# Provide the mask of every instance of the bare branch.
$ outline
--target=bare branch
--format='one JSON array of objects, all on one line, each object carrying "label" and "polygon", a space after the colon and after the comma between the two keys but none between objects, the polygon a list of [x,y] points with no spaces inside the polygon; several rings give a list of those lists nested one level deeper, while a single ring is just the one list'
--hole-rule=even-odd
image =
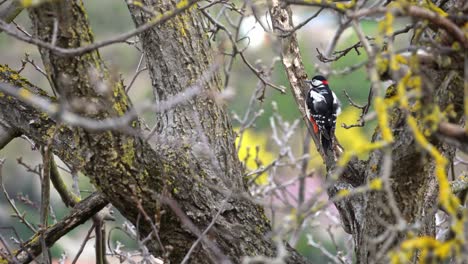
[{"label": "bare branch", "polygon": [[435,12],[413,5],[409,5],[406,9],[402,10],[397,9],[391,10],[387,8],[383,7],[379,7],[370,9],[365,9],[359,10],[353,13],[348,16],[355,19],[371,15],[382,14],[388,12],[394,12],[397,14],[403,15],[407,14],[407,15],[415,18],[424,19],[429,21],[433,24],[439,27],[444,29],[456,39],[466,50],[468,47],[468,40],[463,31],[456,25],[448,19],[440,15]]},{"label": "bare branch", "polygon": [[281,32],[279,36],[282,37],[288,37],[295,32],[300,29],[307,24],[312,20],[318,16],[319,16],[321,12],[326,8],[322,7],[318,10],[318,11],[308,18],[296,26],[291,30],[287,32]]},{"label": "bare branch", "polygon": [[147,30],[153,27],[166,22],[172,18],[188,9],[198,2],[200,0],[189,0],[184,4],[173,10],[167,12],[155,17],[149,22],[133,30],[116,36],[109,39],[84,46],[76,48],[61,48],[33,37],[26,36],[17,31],[15,27],[0,19],[0,29],[6,33],[22,41],[36,45],[42,48],[48,49],[62,56],[75,56],[84,54],[109,45],[122,42]]},{"label": "bare branch", "polygon": [[468,154],[468,134],[467,134],[465,129],[455,124],[453,124],[446,122],[441,122],[439,124],[437,132],[441,135],[453,141],[456,145],[458,147],[463,151]]},{"label": "bare branch", "polygon": [[75,257],[72,262],[72,264],[75,264],[78,260],[91,235],[91,234],[94,229],[94,222],[93,224],[86,235]]},{"label": "bare branch", "polygon": [[58,168],[55,161],[54,161],[53,157],[51,157],[50,164],[51,168],[50,169],[50,178],[55,189],[56,189],[65,205],[68,207],[73,207],[80,201],[80,197],[79,197],[73,193],[74,192],[69,191],[58,170]]},{"label": "bare branch", "polygon": [[26,213],[21,213],[14,203],[14,201],[9,195],[4,185],[3,180],[3,169],[4,159],[0,160],[0,184],[2,187],[3,193],[6,199],[10,206],[14,211],[16,216],[20,221],[22,223],[30,230],[33,232],[37,231],[35,227],[30,223],[27,221],[25,217]]},{"label": "bare branch", "polygon": [[38,88],[30,84],[25,88],[14,86],[9,83],[11,80],[9,76],[0,73],[0,90],[9,95],[13,96],[30,105],[46,113],[58,121],[64,122],[68,125],[82,127],[91,131],[116,130],[123,130],[129,133],[136,132],[128,125],[138,117],[140,113],[150,110],[155,113],[162,112],[172,108],[180,104],[186,103],[190,99],[200,94],[202,90],[202,86],[205,81],[209,80],[210,76],[216,72],[218,65],[213,65],[210,71],[204,75],[195,83],[187,88],[185,92],[174,96],[166,101],[155,103],[146,102],[140,104],[126,113],[122,116],[109,118],[98,120],[82,116],[62,107],[59,103],[54,100],[44,96],[37,95],[26,88],[37,90]]},{"label": "bare branch", "polygon": [[356,124],[347,125],[343,123],[341,127],[348,129],[354,127],[363,127],[365,124],[366,120],[365,118],[368,113],[369,109],[370,109],[373,97],[373,90],[371,87],[369,90],[368,99],[366,105],[362,106],[358,105],[353,101],[349,95],[346,90],[343,90],[351,105],[361,110],[361,113],[358,120]]},{"label": "bare branch", "polygon": [[171,208],[171,209],[179,218],[182,223],[195,235],[202,238],[201,242],[211,249],[215,255],[217,259],[217,263],[231,263],[231,261],[222,253],[217,245],[212,241],[206,237],[202,235],[202,233],[192,222],[181,209],[174,200],[166,197],[161,196],[160,199]]},{"label": "bare branch", "polygon": [[[0,12],[0,20],[2,20],[6,22],[6,23],[10,23],[21,13],[23,9],[23,5],[22,4],[20,1],[13,1],[15,0],[11,1],[7,7],[1,9]],[[0,32],[1,34],[1,29]]]},{"label": "bare branch", "polygon": [[263,73],[254,67],[247,59],[245,55],[242,50],[240,50],[237,44],[237,40],[234,39],[232,35],[227,29],[227,28],[216,20],[206,11],[202,9],[203,10],[200,10],[210,21],[211,22],[224,31],[228,36],[234,48],[233,55],[239,54],[241,58],[247,67],[265,84],[279,91],[284,94],[285,92],[285,88],[276,85],[267,80],[263,75]]},{"label": "bare branch", "polygon": [[[361,41],[358,41],[358,42],[347,48],[339,51],[334,51],[332,55],[334,56],[332,57],[327,57],[323,54],[320,52],[318,48],[316,48],[317,54],[318,52],[317,58],[322,62],[327,63],[339,60],[341,58],[347,55],[350,51],[355,50],[357,55],[360,55],[359,48],[363,47]],[[366,36],[367,40],[372,40],[374,39]]]},{"label": "bare branch", "polygon": [[97,264],[107,264],[106,253],[105,239],[106,237],[105,224],[104,220],[98,217],[93,217],[93,222],[95,234],[95,259]]},{"label": "bare branch", "polygon": [[[67,234],[76,227],[89,219],[107,205],[107,200],[99,193],[94,193],[79,203],[71,210],[70,214],[54,225],[48,228],[42,232],[47,247],[52,246],[58,239]],[[18,260],[23,263],[28,263],[41,253],[41,245],[40,240],[36,239],[37,236],[42,234],[35,234],[29,241],[25,242],[24,246],[18,250],[15,254]]]},{"label": "bare branch", "polygon": [[20,133],[11,128],[7,127],[6,125],[2,124],[2,120],[0,118],[0,150],[2,149],[10,142],[15,138],[21,135],[20,134]]},{"label": "bare branch", "polygon": [[40,232],[40,241],[42,253],[42,256],[46,263],[49,263],[49,258],[50,258],[43,231],[47,229],[48,225],[49,210],[50,202],[50,172],[51,168],[50,163],[52,156],[50,148],[50,144],[45,146],[41,150],[41,152],[43,159],[41,174],[42,174],[41,185],[41,196],[40,219],[41,224],[39,234]]}]

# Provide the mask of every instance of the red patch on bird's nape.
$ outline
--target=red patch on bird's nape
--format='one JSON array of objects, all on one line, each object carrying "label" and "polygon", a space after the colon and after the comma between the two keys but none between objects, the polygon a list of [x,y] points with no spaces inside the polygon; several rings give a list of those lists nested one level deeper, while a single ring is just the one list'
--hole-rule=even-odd
[{"label": "red patch on bird's nape", "polygon": [[322,82],[323,84],[328,85],[328,81],[327,80],[323,80]]}]

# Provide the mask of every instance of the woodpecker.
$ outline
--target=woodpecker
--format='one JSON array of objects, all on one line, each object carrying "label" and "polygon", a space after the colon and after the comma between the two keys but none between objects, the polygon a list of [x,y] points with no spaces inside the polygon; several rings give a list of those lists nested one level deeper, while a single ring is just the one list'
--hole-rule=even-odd
[{"label": "woodpecker", "polygon": [[335,93],[331,90],[325,77],[318,75],[309,80],[305,81],[309,88],[305,102],[305,107],[308,119],[312,123],[313,127],[314,133],[319,136],[324,151],[332,150],[332,144],[334,137],[335,128],[337,116],[341,111],[340,101],[338,99]]}]

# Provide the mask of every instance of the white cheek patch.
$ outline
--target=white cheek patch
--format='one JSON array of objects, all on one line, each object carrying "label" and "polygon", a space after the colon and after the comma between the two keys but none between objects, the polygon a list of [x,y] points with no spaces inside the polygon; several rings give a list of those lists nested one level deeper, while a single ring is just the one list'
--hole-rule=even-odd
[{"label": "white cheek patch", "polygon": [[326,103],[326,100],[324,96],[323,95],[312,90],[310,92],[310,97],[313,98],[314,102],[318,102],[325,101]]},{"label": "white cheek patch", "polygon": [[316,87],[322,85],[322,82],[318,80],[312,80],[312,85]]}]

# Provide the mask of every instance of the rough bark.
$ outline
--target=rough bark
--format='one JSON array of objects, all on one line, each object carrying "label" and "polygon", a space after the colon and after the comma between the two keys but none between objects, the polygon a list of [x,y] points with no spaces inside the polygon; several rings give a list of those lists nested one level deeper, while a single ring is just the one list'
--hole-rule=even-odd
[{"label": "rough bark", "polygon": [[[74,170],[82,171],[104,195],[127,219],[136,224],[140,215],[157,216],[159,242],[155,235],[148,245],[156,257],[172,248],[168,257],[172,263],[179,263],[197,237],[197,232],[187,226],[170,201],[174,201],[194,226],[203,232],[220,209],[221,213],[208,234],[209,241],[204,240],[191,256],[190,263],[218,263],[227,259],[239,264],[243,256],[275,256],[276,245],[269,236],[270,227],[262,208],[242,196],[248,196],[243,182],[240,164],[235,153],[233,132],[225,109],[214,102],[210,92],[219,91],[221,84],[212,55],[213,50],[202,28],[200,14],[194,7],[174,19],[141,35],[157,101],[164,100],[194,84],[205,74],[209,75],[206,81],[201,81],[201,95],[187,103],[157,114],[158,128],[155,139],[148,142],[139,133],[130,135],[117,131],[91,131],[62,124],[57,116],[49,116],[34,109],[20,99],[4,94],[0,97],[0,115],[4,123],[42,145],[52,140],[52,151]],[[40,52],[52,86],[58,94],[58,99],[49,97],[51,101],[60,102],[62,107],[84,116],[99,119],[124,115],[131,105],[120,80],[108,72],[97,50],[76,57],[64,56],[41,47]],[[93,37],[81,1],[59,1],[40,5],[30,10],[36,38],[53,43],[62,48],[74,48],[93,42]],[[23,92],[27,90],[46,97],[46,93],[30,84],[9,68],[0,67],[0,80]],[[169,10],[177,5],[172,1],[147,2],[160,10]],[[289,247],[288,263],[303,263],[304,259]],[[146,236],[155,228],[147,221],[139,221],[140,232]],[[150,19],[137,10],[130,9],[137,25]],[[131,126],[138,131],[138,124],[134,121]],[[106,89],[98,89],[102,83]],[[221,254],[213,248],[213,242]],[[56,32],[53,24],[58,25]]]},{"label": "rough bark", "polygon": [[76,205],[68,215],[59,222],[51,226],[42,233],[38,233],[32,238],[23,244],[23,246],[15,253],[17,260],[23,263],[28,263],[32,261],[34,257],[40,255],[42,251],[42,247],[40,237],[43,236],[46,245],[50,247],[58,240],[79,225],[81,225],[107,205],[108,203],[101,194],[96,193],[91,195]]},{"label": "rough bark", "polygon": [[[181,169],[191,173],[180,174],[176,180],[179,184],[172,183],[172,194],[183,210],[202,231],[209,223],[218,210],[223,210],[210,236],[215,237],[222,252],[231,257],[234,262],[239,262],[243,255],[256,255],[275,256],[274,245],[265,237],[270,230],[262,208],[246,200],[239,199],[234,196],[229,199],[228,205],[221,209],[220,205],[229,193],[243,193],[248,196],[243,183],[240,161],[238,161],[234,145],[234,137],[230,121],[223,106],[217,105],[212,95],[219,91],[222,86],[217,68],[221,62],[215,58],[213,49],[202,25],[202,14],[195,8],[191,8],[167,23],[151,29],[140,35],[152,82],[155,99],[160,102],[168,99],[195,84],[201,86],[200,95],[184,104],[155,115],[157,126],[156,132],[157,138],[182,141],[183,149],[159,145],[157,139],[149,139],[159,151],[163,151],[168,163],[178,163]],[[174,247],[174,260],[180,261],[184,254],[196,237],[182,230],[173,219],[168,218],[164,223],[168,232],[162,229],[161,237]],[[142,1],[147,6],[153,6],[157,12],[166,12],[176,7],[176,1],[154,1]],[[152,18],[148,14],[136,8],[128,7],[137,27]],[[190,263],[205,263],[210,250],[194,252]],[[299,263],[304,261],[290,248],[290,263]],[[192,162],[185,164],[179,162],[181,155]],[[174,238],[175,232],[180,237]]]},{"label": "rough bark", "polygon": [[[62,124],[59,116],[48,116],[25,103],[28,91],[46,97],[46,93],[35,87],[7,67],[0,66],[0,85],[7,83],[18,91],[19,98],[0,93],[0,125],[15,133],[6,139],[23,133],[41,146],[52,140],[52,151],[72,168],[86,174],[109,201],[134,224],[144,215],[156,218],[160,242],[155,235],[148,246],[157,257],[165,250],[173,264],[181,261],[200,232],[207,227],[220,210],[219,216],[207,236],[193,253],[190,263],[216,263],[228,260],[239,263],[244,255],[275,256],[275,245],[269,235],[270,227],[262,209],[249,200],[243,182],[240,164],[236,157],[233,132],[225,109],[216,103],[212,95],[222,87],[216,68],[218,63],[202,26],[202,20],[196,8],[190,8],[172,20],[146,31],[140,36],[150,72],[156,102],[163,102],[191,87],[198,87],[199,95],[175,107],[155,115],[157,124],[154,135],[148,139],[139,134],[126,134],[119,131],[91,131]],[[434,215],[436,208],[437,183],[433,175],[434,165],[429,157],[418,149],[413,134],[406,125],[404,112],[393,108],[391,115],[391,128],[397,141],[385,150],[373,152],[367,162],[353,160],[327,191],[332,198],[342,189],[350,190],[379,176],[386,151],[391,151],[393,162],[390,178],[391,188],[404,221],[410,224],[420,223],[419,234],[434,235]],[[49,98],[69,110],[87,117],[99,119],[124,115],[131,106],[121,81],[107,70],[97,50],[73,57],[63,56],[42,47],[40,52],[52,85],[59,98]],[[380,236],[389,225],[396,225],[394,214],[387,209],[388,197],[384,192],[369,192],[339,200],[335,204],[340,212],[345,230],[353,235],[356,245],[356,254],[358,263],[379,262],[388,250],[405,238],[405,231],[396,229],[394,238],[374,242],[370,239]],[[74,48],[91,43],[93,38],[81,1],[57,1],[32,8],[30,12],[36,37],[62,48]],[[306,75],[300,59],[297,41],[294,34],[282,39],[282,56],[296,100],[302,110],[302,81]],[[463,93],[459,80],[443,89],[437,89],[447,71],[429,69],[424,75],[434,86],[426,87],[428,94],[436,94],[435,98],[424,98],[444,109],[449,102],[454,102],[458,116],[450,122],[459,122],[463,108],[461,98],[452,95]],[[280,6],[278,1],[273,1],[272,12],[273,27],[278,31],[292,29],[290,8]],[[145,4],[161,12],[173,9],[178,4],[169,0],[145,0]],[[139,26],[151,19],[146,12],[129,7],[135,23]],[[303,263],[304,259],[288,247],[288,263]],[[447,156],[453,155],[453,150],[435,139],[431,142]],[[138,224],[141,234],[146,235],[155,229],[147,220]],[[334,159],[321,152],[331,175],[335,169]],[[373,140],[380,140],[380,131],[376,130]],[[132,122],[131,126],[139,132],[138,122]],[[428,104],[420,111],[430,111],[432,106]],[[456,57],[454,63],[463,61]]]},{"label": "rough bark", "polygon": [[[352,191],[354,188],[381,176],[383,171],[382,165],[386,153],[391,153],[392,166],[390,176],[391,190],[394,194],[396,203],[406,224],[418,226],[417,231],[419,235],[435,236],[435,214],[438,208],[437,200],[438,184],[434,174],[434,160],[416,143],[413,133],[406,124],[406,114],[397,108],[393,108],[391,112],[390,127],[396,140],[391,146],[371,153],[369,160],[365,161],[352,160],[344,169],[340,168],[341,174],[338,180],[332,182],[328,190],[328,194],[332,199],[341,190]],[[335,205],[340,213],[344,230],[354,236],[356,259],[358,263],[374,263],[387,262],[387,253],[406,238],[407,230],[403,230],[397,221],[394,214],[389,207],[389,198],[385,192],[377,192],[373,191],[360,195],[355,195],[336,200]],[[282,49],[281,53],[283,62],[291,85],[291,89],[302,114],[303,112],[303,81],[307,76],[304,71],[297,41],[295,34],[282,36],[294,28],[291,20],[292,16],[290,7],[281,5],[280,1],[273,1],[270,10],[274,29],[278,34]],[[424,106],[417,113],[409,113],[420,117],[433,110],[437,106],[444,110],[451,102],[454,106],[457,115],[450,122],[459,123],[463,114],[463,96],[454,97],[453,94],[463,94],[463,82],[459,79],[443,89],[439,89],[449,71],[441,68],[432,69],[428,67],[420,72],[425,82],[425,88]],[[431,143],[440,150],[445,157],[454,157],[454,148],[444,144],[434,137]],[[320,152],[326,164],[329,176],[334,175],[337,168],[335,160],[325,153]],[[458,69],[457,76],[463,76],[463,61],[462,54],[453,55],[453,63],[451,67]],[[381,141],[381,131],[376,129],[372,141]],[[439,31],[442,41],[448,42],[448,36]],[[393,226],[390,236],[382,237],[383,233]],[[391,89],[387,94],[392,95]]]}]

